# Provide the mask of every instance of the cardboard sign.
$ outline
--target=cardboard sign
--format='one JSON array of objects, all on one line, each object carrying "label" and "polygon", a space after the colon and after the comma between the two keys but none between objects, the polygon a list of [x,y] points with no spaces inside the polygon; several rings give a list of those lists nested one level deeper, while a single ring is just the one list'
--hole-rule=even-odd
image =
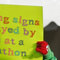
[{"label": "cardboard sign", "polygon": [[43,60],[43,56],[39,53],[35,51],[37,50],[34,49],[36,49],[36,45],[37,41],[42,41],[43,39],[43,10],[42,6],[31,6],[17,5],[0,5],[0,60]]}]

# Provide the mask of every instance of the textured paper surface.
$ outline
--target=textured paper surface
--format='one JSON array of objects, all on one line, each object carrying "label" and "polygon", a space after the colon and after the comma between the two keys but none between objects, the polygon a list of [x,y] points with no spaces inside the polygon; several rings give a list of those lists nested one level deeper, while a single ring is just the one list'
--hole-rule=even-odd
[{"label": "textured paper surface", "polygon": [[[0,60],[43,60],[43,56],[41,54],[36,52],[35,49],[36,49],[36,45],[37,41],[42,41],[43,39],[43,10],[42,6],[30,6],[16,5],[0,5]],[[6,18],[4,21],[4,17],[5,18],[8,17],[8,21]],[[23,20],[25,20],[25,21],[23,24]],[[29,21],[31,21],[32,19],[33,23]],[[25,23],[25,27],[24,25]],[[10,50],[10,54],[9,52]],[[24,52],[26,53],[23,53]]]}]

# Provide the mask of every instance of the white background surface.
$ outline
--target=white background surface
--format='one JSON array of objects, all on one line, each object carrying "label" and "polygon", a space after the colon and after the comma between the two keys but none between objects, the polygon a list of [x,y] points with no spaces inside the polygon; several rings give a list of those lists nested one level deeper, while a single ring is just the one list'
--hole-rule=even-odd
[{"label": "white background surface", "polygon": [[16,5],[14,4],[21,5],[28,5],[41,6],[42,4],[43,8],[43,20],[44,26],[45,26],[52,21],[55,21],[59,26],[60,24],[60,0],[0,0],[0,4],[12,4]]}]

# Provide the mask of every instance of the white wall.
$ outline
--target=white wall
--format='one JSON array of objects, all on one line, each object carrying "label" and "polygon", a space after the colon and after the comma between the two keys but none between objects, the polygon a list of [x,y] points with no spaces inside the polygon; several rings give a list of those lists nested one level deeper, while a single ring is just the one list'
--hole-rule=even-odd
[{"label": "white wall", "polygon": [[42,5],[43,7],[43,18],[44,26],[46,26],[49,22],[54,21],[59,25],[60,25],[60,0],[0,0],[0,4],[12,4],[25,5],[33,5],[37,6],[35,5],[39,6]]}]

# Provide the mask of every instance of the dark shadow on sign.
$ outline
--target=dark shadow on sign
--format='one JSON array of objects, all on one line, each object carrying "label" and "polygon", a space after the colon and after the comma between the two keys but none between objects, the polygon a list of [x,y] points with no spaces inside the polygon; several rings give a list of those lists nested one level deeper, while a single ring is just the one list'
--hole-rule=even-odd
[{"label": "dark shadow on sign", "polygon": [[2,57],[2,59],[0,56],[0,60],[12,60],[10,58],[6,58]]}]

